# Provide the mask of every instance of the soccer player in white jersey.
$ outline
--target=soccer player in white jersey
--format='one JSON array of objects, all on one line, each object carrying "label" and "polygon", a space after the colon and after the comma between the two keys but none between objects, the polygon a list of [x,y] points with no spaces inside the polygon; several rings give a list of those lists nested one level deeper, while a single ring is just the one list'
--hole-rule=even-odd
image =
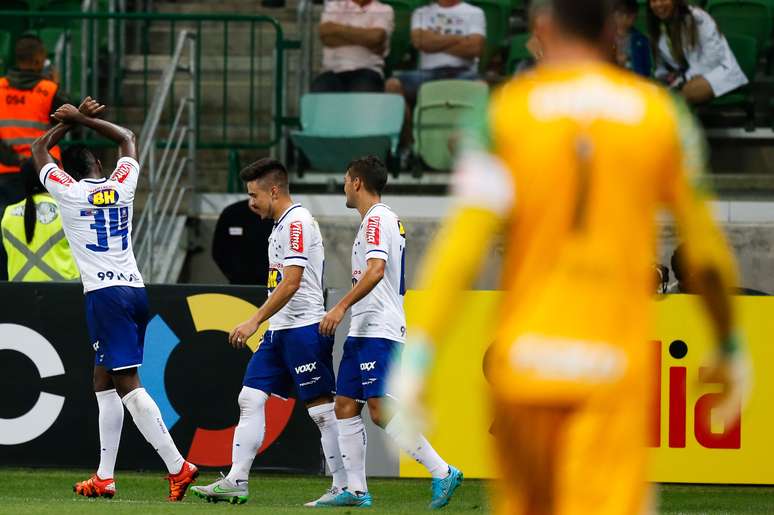
[{"label": "soccer player in white jersey", "polygon": [[269,241],[269,297],[253,316],[230,332],[229,341],[235,348],[242,348],[264,321],[269,320],[269,327],[247,366],[241,391],[238,397],[240,419],[235,431],[232,450],[232,466],[229,474],[209,485],[192,489],[194,494],[211,502],[226,501],[240,504],[247,501],[249,471],[258,450],[263,443],[265,428],[265,404],[271,394],[286,398],[296,392],[320,430],[322,447],[329,467],[333,474],[333,485],[320,499],[331,499],[346,486],[346,475],[339,451],[337,424],[334,409],[335,382],[332,359],[333,338],[319,334],[319,323],[324,314],[323,285],[324,251],[322,237],[317,223],[307,209],[291,201],[286,168],[278,160],[263,158],[247,167],[239,174],[247,186],[251,209],[263,218],[272,218],[275,222]]},{"label": "soccer player in white jersey", "polygon": [[326,314],[321,323],[321,333],[332,336],[347,310],[351,308],[351,324],[338,372],[335,409],[339,427],[339,444],[348,480],[347,489],[332,500],[317,503],[332,506],[371,506],[372,500],[366,485],[365,463],[367,440],[364,424],[360,415],[363,405],[367,403],[372,421],[386,431],[408,454],[426,467],[432,477],[432,499],[429,507],[436,509],[446,505],[463,479],[463,473],[445,462],[422,435],[411,436],[401,414],[390,416],[395,410],[385,406],[389,393],[386,389],[386,380],[391,367],[399,355],[405,340],[405,316],[403,302],[405,291],[405,232],[398,216],[380,200],[388,175],[385,166],[377,157],[367,156],[350,163],[344,178],[344,187],[347,208],[357,209],[362,219],[352,250],[352,289]]},{"label": "soccer player in white jersey", "polygon": [[[142,364],[144,339],[148,318],[148,304],[143,282],[133,255],[131,237],[134,195],[140,171],[136,156],[134,133],[129,130],[94,117],[105,108],[87,96],[79,109],[66,103],[52,115],[59,123],[32,144],[32,155],[42,183],[59,204],[64,229],[84,285],[87,324],[95,356],[93,382],[99,408],[99,428],[101,452],[99,468],[93,476],[73,486],[77,494],[90,497],[112,497],[117,492],[113,476],[123,422],[123,407],[127,408],[140,432],[162,458],[169,472],[169,501],[180,501],[198,474],[197,467],[183,459],[164,424],[159,408],[139,382],[138,367]],[[119,158],[116,168],[107,179],[103,176],[101,163],[85,147],[65,152],[64,171],[48,153],[73,126],[80,124],[119,144]]]}]

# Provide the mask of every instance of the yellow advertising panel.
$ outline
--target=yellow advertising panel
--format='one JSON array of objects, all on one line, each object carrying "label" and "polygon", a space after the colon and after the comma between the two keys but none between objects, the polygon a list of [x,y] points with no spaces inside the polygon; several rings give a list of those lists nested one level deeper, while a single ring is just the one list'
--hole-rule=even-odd
[{"label": "yellow advertising panel", "polygon": [[[649,432],[649,445],[652,449],[650,480],[663,482],[774,484],[774,352],[774,346],[769,341],[774,333],[774,297],[737,297],[736,302],[737,313],[754,369],[753,390],[746,408],[741,412],[738,423],[725,428],[713,418],[713,407],[724,385],[707,383],[701,368],[713,350],[713,342],[700,299],[692,296],[674,295],[655,300],[657,316],[652,341],[642,342],[652,349],[652,370],[659,393],[645,408],[651,410],[652,422]],[[499,292],[469,292],[458,319],[452,322],[452,336],[438,356],[434,373],[430,379],[428,404],[431,424],[427,436],[442,456],[449,462],[462,469],[468,477],[494,477],[494,471],[489,450],[491,416],[482,364],[492,337],[492,325],[495,321]],[[408,292],[406,303],[408,321],[421,316],[424,292]],[[400,467],[401,477],[417,477],[427,475],[422,466],[402,455]]]}]

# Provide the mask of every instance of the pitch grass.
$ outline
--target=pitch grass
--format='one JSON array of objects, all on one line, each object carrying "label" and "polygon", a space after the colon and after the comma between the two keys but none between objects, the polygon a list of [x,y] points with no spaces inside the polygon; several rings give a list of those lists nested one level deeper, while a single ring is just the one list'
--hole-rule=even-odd
[{"label": "pitch grass", "polygon": [[[109,515],[198,514],[283,514],[310,513],[310,509],[301,506],[304,502],[319,496],[329,484],[329,480],[321,477],[274,475],[260,475],[251,481],[251,499],[246,505],[234,506],[223,503],[213,505],[189,495],[183,502],[174,504],[166,502],[167,483],[159,472],[121,472],[118,476],[118,495],[112,500],[79,498],[71,492],[72,483],[88,477],[89,471],[38,469],[0,469],[0,514],[26,515],[31,514],[105,514]],[[755,487],[663,485],[659,487],[661,514],[759,514],[774,513],[774,487]],[[373,479],[368,482],[375,502],[371,512],[395,514],[426,514],[430,493],[428,480],[398,479]],[[465,480],[452,502],[442,513],[489,513],[487,497],[487,481]],[[207,484],[218,476],[213,472],[204,472],[196,484]],[[355,513],[361,511],[343,508],[322,510],[337,513]]]}]

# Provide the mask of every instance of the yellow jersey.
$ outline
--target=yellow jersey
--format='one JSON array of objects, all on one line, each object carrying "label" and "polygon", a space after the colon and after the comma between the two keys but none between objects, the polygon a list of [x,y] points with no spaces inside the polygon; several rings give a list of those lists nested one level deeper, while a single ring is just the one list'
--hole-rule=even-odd
[{"label": "yellow jersey", "polygon": [[509,82],[494,95],[482,117],[473,122],[458,172],[458,192],[464,202],[499,211],[505,223],[502,287],[504,294],[493,355],[492,383],[504,400],[527,402],[577,402],[602,389],[609,394],[628,384],[641,392],[644,380],[651,315],[656,247],[656,218],[661,207],[672,213],[687,247],[689,266],[711,263],[732,274],[733,270],[725,242],[712,220],[697,183],[704,167],[704,141],[687,108],[670,96],[667,91],[628,72],[603,63],[582,63],[558,66],[544,65]]}]

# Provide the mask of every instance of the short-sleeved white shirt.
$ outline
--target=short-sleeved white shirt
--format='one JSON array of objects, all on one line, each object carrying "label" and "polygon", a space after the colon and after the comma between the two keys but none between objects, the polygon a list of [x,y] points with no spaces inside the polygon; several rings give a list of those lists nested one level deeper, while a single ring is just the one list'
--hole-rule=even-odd
[{"label": "short-sleeved white shirt", "polygon": [[54,163],[43,166],[40,171],[40,180],[59,205],[63,227],[86,292],[112,286],[144,287],[143,281],[137,266],[132,246],[132,232],[133,202],[139,175],[139,165],[134,158],[126,157],[119,159],[116,168],[108,179],[84,179],[78,182]]},{"label": "short-sleeved white shirt", "polygon": [[362,7],[351,0],[327,0],[321,19],[321,23],[330,22],[357,28],[382,28],[386,34],[385,51],[380,55],[363,46],[355,45],[348,45],[336,47],[329,47],[323,46],[323,70],[339,73],[361,69],[371,69],[381,74],[384,73],[384,59],[389,53],[390,39],[394,29],[394,13],[392,7],[375,0]]},{"label": "short-sleeved white shirt", "polygon": [[[444,35],[457,35],[466,36],[476,34],[486,37],[486,20],[483,10],[464,1],[452,7],[442,7],[436,3],[416,9],[412,14],[411,29],[415,30],[419,29],[432,31]],[[419,68],[424,70],[445,67],[466,67],[474,70],[478,63],[478,59],[466,59],[450,54],[441,52],[435,53],[420,52]]]},{"label": "short-sleeved white shirt", "polygon": [[384,277],[365,297],[352,306],[349,336],[382,338],[401,342],[405,342],[406,324],[403,301],[405,292],[405,232],[397,215],[386,204],[378,203],[371,207],[364,217],[357,234],[352,250],[352,273],[353,287],[367,269],[368,259],[380,259],[386,261]]},{"label": "short-sleeved white shirt", "polygon": [[285,211],[276,221],[269,239],[269,274],[268,287],[270,296],[282,280],[285,268],[289,266],[301,266],[303,271],[300,287],[284,307],[269,319],[269,330],[281,330],[306,326],[320,321],[325,314],[323,295],[324,250],[322,237],[317,223],[308,210],[296,203]]}]

